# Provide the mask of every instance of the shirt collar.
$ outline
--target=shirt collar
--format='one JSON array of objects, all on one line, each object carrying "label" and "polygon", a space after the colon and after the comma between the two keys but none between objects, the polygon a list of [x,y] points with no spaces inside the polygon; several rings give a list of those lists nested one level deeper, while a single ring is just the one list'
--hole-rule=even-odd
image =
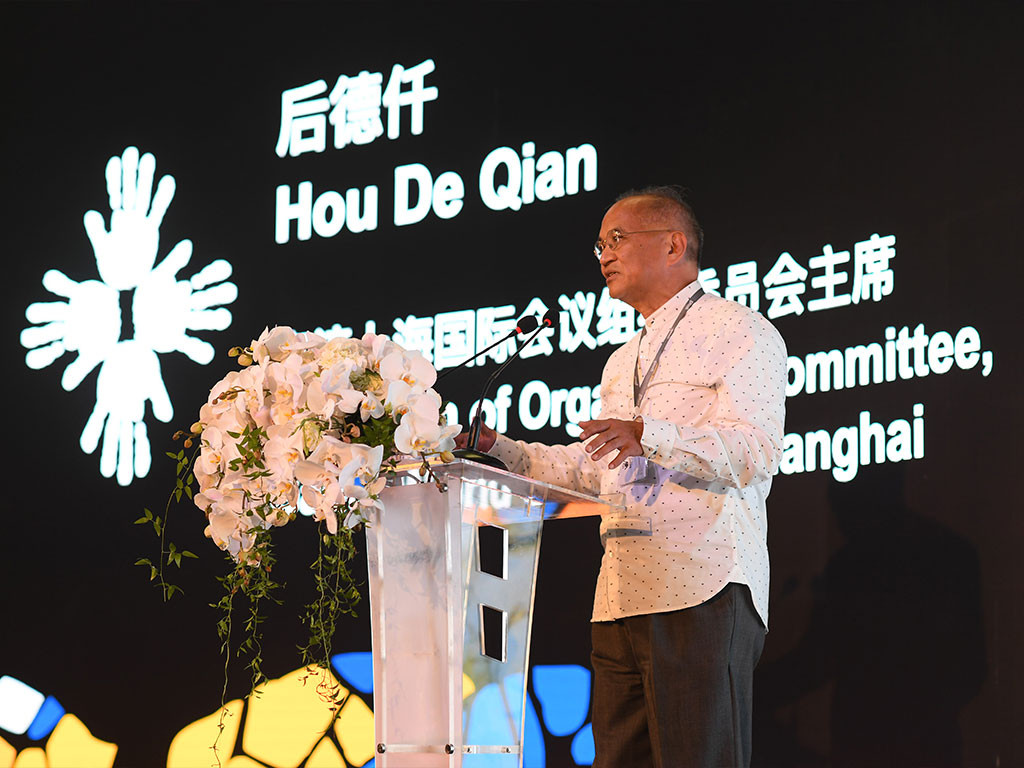
[{"label": "shirt collar", "polygon": [[644,319],[645,326],[648,333],[653,334],[660,331],[662,327],[673,322],[685,304],[701,285],[699,280],[695,280],[682,289],[649,316]]}]

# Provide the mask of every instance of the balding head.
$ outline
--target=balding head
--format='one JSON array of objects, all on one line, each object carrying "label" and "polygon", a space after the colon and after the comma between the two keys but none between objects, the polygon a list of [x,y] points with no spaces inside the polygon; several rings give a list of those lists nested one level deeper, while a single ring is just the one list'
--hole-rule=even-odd
[{"label": "balding head", "polygon": [[640,212],[649,228],[675,228],[685,233],[687,238],[686,256],[699,267],[702,255],[704,234],[697,218],[681,187],[675,186],[650,186],[631,190],[618,196],[616,203],[626,200],[634,201],[635,210]]},{"label": "balding head", "polygon": [[693,221],[679,206],[659,195],[647,194],[627,194],[608,209],[602,220],[597,248],[600,253],[601,268],[611,297],[628,303],[646,317],[686,286],[698,279],[699,227],[695,236]]}]

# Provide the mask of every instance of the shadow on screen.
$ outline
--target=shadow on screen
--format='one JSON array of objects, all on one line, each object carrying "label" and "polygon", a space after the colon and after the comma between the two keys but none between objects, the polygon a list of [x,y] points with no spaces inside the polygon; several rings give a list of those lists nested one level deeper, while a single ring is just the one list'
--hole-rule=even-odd
[{"label": "shadow on screen", "polygon": [[[973,546],[954,532],[907,506],[904,491],[904,467],[896,463],[865,467],[853,482],[829,484],[829,502],[843,540],[815,584],[814,605],[808,630],[791,651],[757,669],[755,687],[754,766],[901,767],[962,765],[960,712],[980,690],[986,671],[978,557]],[[792,717],[783,716],[780,710],[825,687],[831,688],[827,755],[802,743]]]}]

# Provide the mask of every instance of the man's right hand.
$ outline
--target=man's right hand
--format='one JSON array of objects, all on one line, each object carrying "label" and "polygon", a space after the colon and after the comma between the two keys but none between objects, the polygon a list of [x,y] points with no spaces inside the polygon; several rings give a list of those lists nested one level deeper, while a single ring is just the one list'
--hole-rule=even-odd
[{"label": "man's right hand", "polygon": [[[492,449],[496,440],[497,432],[483,423],[476,448],[480,451],[486,453]],[[464,449],[468,446],[469,432],[464,432],[456,437],[456,447],[460,449]]]}]

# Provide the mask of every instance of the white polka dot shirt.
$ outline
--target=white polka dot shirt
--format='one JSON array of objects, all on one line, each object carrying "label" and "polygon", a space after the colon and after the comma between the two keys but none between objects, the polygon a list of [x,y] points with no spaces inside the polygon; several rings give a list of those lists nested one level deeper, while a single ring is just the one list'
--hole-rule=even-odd
[{"label": "white polka dot shirt", "polygon": [[558,447],[512,440],[500,435],[491,452],[517,473],[591,494],[623,492],[627,511],[603,517],[600,531],[605,548],[596,590],[593,621],[681,609],[704,603],[730,582],[748,584],[757,610],[767,628],[769,572],[766,501],[782,452],[787,353],[781,336],[764,317],[739,304],[707,293],[694,303],[670,337],[638,409],[633,402],[634,367],[638,365],[641,382],[682,307],[700,285],[694,281],[645,319],[646,329],[614,352],[605,366],[601,386],[601,418],[643,419],[643,457],[634,457],[613,471],[606,468],[615,452],[594,463],[579,442]]}]

